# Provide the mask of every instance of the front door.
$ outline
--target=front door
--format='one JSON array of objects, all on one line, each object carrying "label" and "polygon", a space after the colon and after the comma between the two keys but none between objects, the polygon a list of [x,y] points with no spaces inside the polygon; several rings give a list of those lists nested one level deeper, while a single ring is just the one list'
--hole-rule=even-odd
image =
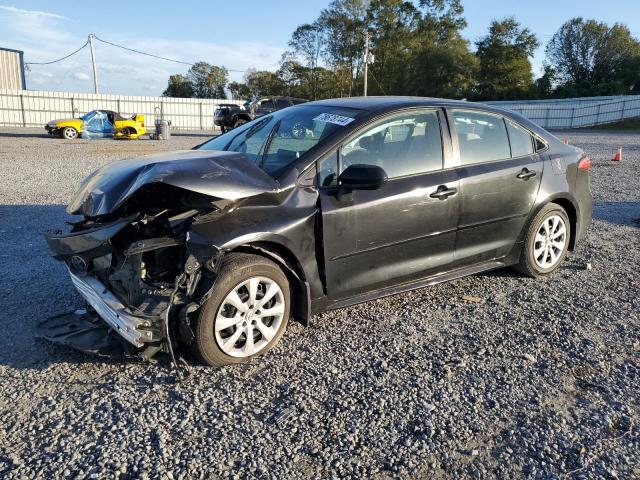
[{"label": "front door", "polygon": [[541,181],[543,163],[535,151],[533,138],[529,132],[502,116],[471,110],[452,110],[450,114],[460,155],[460,165],[457,169],[460,182],[460,213],[456,246],[456,263],[460,266],[501,258],[510,252],[524,226],[535,201]]},{"label": "front door", "polygon": [[[420,109],[393,115],[366,127],[341,146],[338,157],[330,156],[319,164],[319,175],[326,282],[329,298],[339,299],[417,279],[439,271],[452,262],[458,217],[458,182],[454,170],[443,170],[443,147],[439,111]],[[335,176],[330,165],[337,161],[336,171],[341,171],[353,164],[370,164],[382,167],[390,179],[380,189],[346,192],[335,185]]]}]

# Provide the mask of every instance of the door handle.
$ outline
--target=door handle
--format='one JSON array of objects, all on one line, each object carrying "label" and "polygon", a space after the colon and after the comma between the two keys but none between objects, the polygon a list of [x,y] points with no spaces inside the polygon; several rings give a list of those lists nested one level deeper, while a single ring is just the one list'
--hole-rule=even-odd
[{"label": "door handle", "polygon": [[528,170],[527,168],[523,168],[517,176],[518,179],[527,180],[532,177],[536,176],[537,172],[533,170]]},{"label": "door handle", "polygon": [[435,192],[431,193],[430,196],[432,198],[436,198],[442,200],[443,200],[457,193],[457,189],[455,188],[449,188],[445,185],[440,185]]}]

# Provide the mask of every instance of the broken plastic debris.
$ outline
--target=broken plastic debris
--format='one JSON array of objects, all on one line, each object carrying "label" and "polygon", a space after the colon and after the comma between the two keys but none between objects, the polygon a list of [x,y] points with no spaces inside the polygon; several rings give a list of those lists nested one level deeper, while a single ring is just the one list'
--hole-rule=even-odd
[{"label": "broken plastic debris", "polygon": [[272,417],[272,423],[278,425],[282,423],[286,420],[291,416],[292,416],[295,411],[295,407],[293,406],[289,406],[277,414]]}]

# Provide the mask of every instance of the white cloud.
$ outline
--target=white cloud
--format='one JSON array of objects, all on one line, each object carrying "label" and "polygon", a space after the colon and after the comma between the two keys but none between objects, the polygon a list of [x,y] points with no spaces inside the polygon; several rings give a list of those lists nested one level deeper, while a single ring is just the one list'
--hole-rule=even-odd
[{"label": "white cloud", "polygon": [[88,78],[90,78],[88,74],[84,72],[76,72],[73,74],[73,78],[77,79],[75,80],[86,81],[90,79]]},{"label": "white cloud", "polygon": [[28,10],[21,9],[14,7],[10,6],[6,6],[0,5],[0,9],[15,14],[21,15],[38,16],[54,18],[59,19],[65,19],[68,18],[58,14],[49,12]]},{"label": "white cloud", "polygon": [[[230,70],[240,70],[229,74],[230,81],[241,80],[246,69],[276,69],[285,47],[249,41],[224,43],[193,41],[178,41],[152,37],[142,38],[124,33],[104,31],[95,34],[111,42],[138,50],[186,62],[204,61],[214,65],[224,66]],[[0,6],[0,45],[25,51],[25,62],[47,62],[66,55],[86,42],[85,32],[71,33],[63,17],[54,13],[30,11]],[[95,48],[99,82],[101,93],[137,95],[160,95],[166,86],[169,75],[177,73],[185,74],[190,66],[145,56],[117,48],[95,40]],[[31,65],[27,75],[27,88],[76,92],[91,92],[94,85],[86,80],[92,78],[90,50],[86,48],[74,56],[61,62],[49,65]],[[87,33],[92,28],[88,24]]]}]

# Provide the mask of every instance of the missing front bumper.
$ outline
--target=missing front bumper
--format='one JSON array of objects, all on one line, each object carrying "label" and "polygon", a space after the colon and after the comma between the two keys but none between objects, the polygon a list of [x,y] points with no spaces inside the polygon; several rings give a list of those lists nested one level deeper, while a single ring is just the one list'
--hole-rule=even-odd
[{"label": "missing front bumper", "polygon": [[153,319],[136,316],[125,306],[97,279],[89,276],[79,276],[69,270],[70,277],[75,287],[103,320],[114,330],[135,347],[142,347],[145,343],[156,342],[162,339],[161,330],[154,325]]}]

